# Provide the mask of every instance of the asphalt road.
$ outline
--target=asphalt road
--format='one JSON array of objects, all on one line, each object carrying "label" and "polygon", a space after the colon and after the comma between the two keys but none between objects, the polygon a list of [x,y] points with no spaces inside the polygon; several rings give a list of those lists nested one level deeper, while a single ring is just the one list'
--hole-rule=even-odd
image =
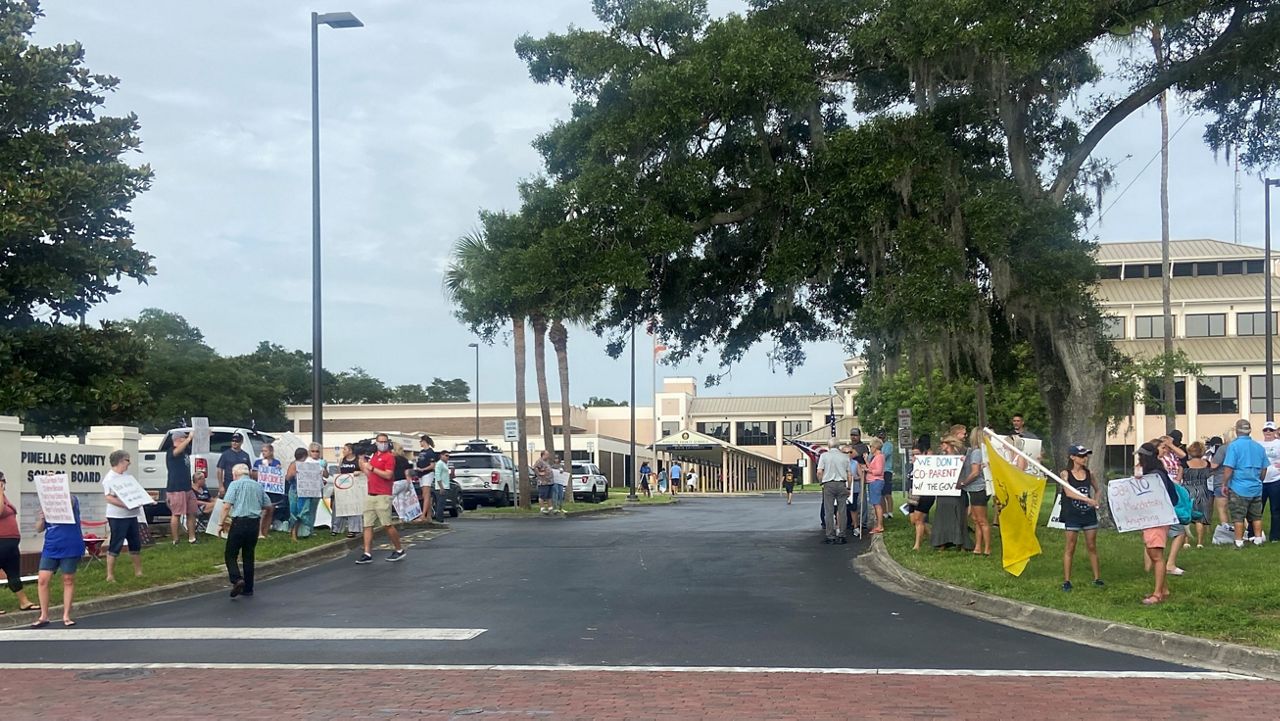
[{"label": "asphalt road", "polygon": [[[848,563],[862,545],[822,546],[816,522],[818,499],[801,497],[789,508],[778,497],[683,500],[675,507],[638,507],[622,514],[498,521],[459,519],[449,534],[411,547],[404,563],[386,563],[380,551],[373,565],[354,566],[355,556],[258,585],[256,598],[231,600],[223,593],[81,619],[80,629],[201,628],[204,640],[53,641],[58,625],[3,642],[5,662],[96,662],[534,664],[817,667],[822,668],[1173,671],[1181,667],[1047,638],[951,612],[882,591],[857,575]],[[428,628],[486,629],[472,640],[218,640],[219,630],[264,627],[421,629]]]}]

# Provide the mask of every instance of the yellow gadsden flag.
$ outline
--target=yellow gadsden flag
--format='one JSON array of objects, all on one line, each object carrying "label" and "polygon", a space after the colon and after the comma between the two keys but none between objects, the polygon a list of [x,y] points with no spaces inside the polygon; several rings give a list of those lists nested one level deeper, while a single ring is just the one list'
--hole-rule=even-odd
[{"label": "yellow gadsden flag", "polygon": [[1015,576],[1020,576],[1031,558],[1041,553],[1041,547],[1036,536],[1036,532],[1045,485],[1045,480],[1031,475],[1011,464],[993,446],[990,439],[985,439],[986,450],[992,476],[995,499],[1000,505],[999,517],[1004,569]]}]

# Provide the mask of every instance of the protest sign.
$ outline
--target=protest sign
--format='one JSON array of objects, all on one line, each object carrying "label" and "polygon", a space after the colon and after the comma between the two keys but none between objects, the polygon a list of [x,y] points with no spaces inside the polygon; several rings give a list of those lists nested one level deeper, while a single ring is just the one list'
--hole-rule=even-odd
[{"label": "protest sign", "polygon": [[333,513],[334,517],[355,516],[363,516],[365,501],[367,494],[367,478],[361,473],[356,474],[341,474],[334,478],[334,508]]},{"label": "protest sign", "polygon": [[1046,527],[1062,530],[1065,530],[1065,525],[1061,519],[1062,513],[1062,496],[1059,492],[1055,497],[1055,500]]},{"label": "protest sign", "polygon": [[286,432],[273,441],[274,457],[286,465],[295,459],[295,451],[299,448],[307,449],[309,446],[308,442],[291,432]]},{"label": "protest sign", "polygon": [[277,494],[285,494],[285,486],[283,470],[281,467],[275,467],[259,466],[257,481],[262,485],[264,490],[268,493]]},{"label": "protest sign", "polygon": [[192,419],[192,432],[193,436],[191,453],[195,455],[206,455],[210,453],[211,433],[209,422],[207,417],[197,417]]},{"label": "protest sign", "polygon": [[332,527],[332,515],[330,509],[331,499],[322,499],[322,501],[318,504],[314,523],[312,524],[314,528],[327,527]]},{"label": "protest sign", "polygon": [[302,498],[320,498],[323,491],[322,467],[316,462],[304,462],[296,465],[297,497]]},{"label": "protest sign", "polygon": [[1178,524],[1177,518],[1162,479],[1156,474],[1148,474],[1138,478],[1127,477],[1108,482],[1108,498],[1112,516],[1118,531],[1124,532]]},{"label": "protest sign", "polygon": [[410,484],[407,492],[393,495],[392,500],[392,505],[399,519],[406,522],[415,520],[422,515],[422,510],[421,505]]},{"label": "protest sign", "polygon": [[206,524],[205,533],[222,538],[227,537],[219,532],[222,524],[229,507],[223,499],[220,498],[215,500],[213,508],[211,509],[210,516]]},{"label": "protest sign", "polygon": [[156,503],[150,495],[132,475],[123,475],[114,479],[112,487],[115,496],[130,509],[135,509],[144,505]]},{"label": "protest sign", "polygon": [[949,496],[958,497],[961,492],[956,486],[964,460],[964,456],[936,455],[928,455],[916,457],[912,477],[912,494],[924,496]]},{"label": "protest sign", "polygon": [[74,524],[75,520],[72,506],[69,479],[66,474],[35,475],[34,480],[40,504],[46,523],[53,524]]}]

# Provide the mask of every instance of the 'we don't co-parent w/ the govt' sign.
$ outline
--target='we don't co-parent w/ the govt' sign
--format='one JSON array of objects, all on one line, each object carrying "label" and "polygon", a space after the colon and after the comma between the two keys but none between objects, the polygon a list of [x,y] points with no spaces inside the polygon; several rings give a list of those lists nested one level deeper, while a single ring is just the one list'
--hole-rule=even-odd
[{"label": "'we don't co-parent w/ the govt' sign", "polygon": [[964,462],[964,457],[956,455],[929,455],[916,457],[912,475],[912,493],[916,495],[935,496],[960,496],[960,491],[956,484]]}]

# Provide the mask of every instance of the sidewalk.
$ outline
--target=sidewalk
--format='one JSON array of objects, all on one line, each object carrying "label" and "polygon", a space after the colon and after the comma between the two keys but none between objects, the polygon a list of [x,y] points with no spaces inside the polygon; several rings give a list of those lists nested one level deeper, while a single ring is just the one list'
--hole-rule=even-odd
[{"label": "sidewalk", "polygon": [[[421,670],[285,670],[207,670],[131,669],[88,671],[5,670],[0,675],[0,697],[5,698],[5,718],[17,721],[38,718],[114,719],[122,709],[163,709],[165,719],[231,718],[249,714],[278,721],[293,719],[430,719],[506,717],[612,721],[655,719],[701,719],[928,718],[998,718],[1002,711],[1018,718],[1057,718],[1084,703],[1091,718],[1252,718],[1280,704],[1280,683],[1222,680],[881,675],[835,675],[800,673],[720,673],[716,672]],[[220,687],[252,690],[252,699],[192,699],[192,678],[215,673]]]}]

